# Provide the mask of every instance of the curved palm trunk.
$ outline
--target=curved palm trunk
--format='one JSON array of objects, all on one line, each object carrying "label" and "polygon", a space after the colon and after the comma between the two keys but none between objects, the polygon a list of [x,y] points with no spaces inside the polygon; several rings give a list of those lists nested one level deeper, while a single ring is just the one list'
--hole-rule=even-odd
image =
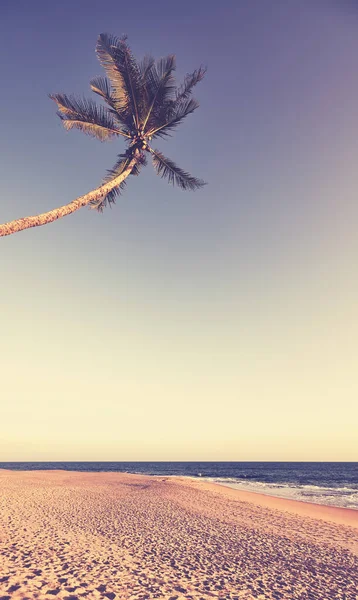
[{"label": "curved palm trunk", "polygon": [[22,218],[0,225],[0,237],[9,235],[28,228],[40,226],[47,224],[72,213],[93,201],[97,201],[126,179],[130,174],[137,161],[134,157],[129,164],[127,169],[122,172],[118,177],[104,184],[92,191],[74,200],[68,204],[39,215]]}]

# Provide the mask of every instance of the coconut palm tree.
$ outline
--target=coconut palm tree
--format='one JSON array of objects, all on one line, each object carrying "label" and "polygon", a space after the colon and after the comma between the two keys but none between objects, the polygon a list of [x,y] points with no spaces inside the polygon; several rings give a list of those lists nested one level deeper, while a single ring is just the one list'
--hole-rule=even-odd
[{"label": "coconut palm tree", "polygon": [[203,66],[186,76],[182,85],[176,88],[174,76],[176,65],[174,55],[156,61],[150,56],[146,56],[140,63],[135,59],[128,45],[126,36],[120,38],[106,34],[100,34],[95,51],[107,77],[98,77],[90,82],[92,91],[99,95],[105,104],[98,105],[92,100],[77,98],[63,94],[51,94],[50,98],[57,104],[59,116],[66,130],[77,129],[102,141],[122,137],[127,145],[125,151],[118,155],[117,161],[98,188],[76,199],[68,204],[40,215],[22,218],[0,225],[0,236],[6,236],[21,230],[50,223],[75,211],[86,205],[101,211],[108,205],[113,204],[123,189],[128,175],[138,175],[141,169],[147,162],[147,156],[151,155],[153,164],[157,174],[184,190],[194,190],[204,185],[203,181],[196,178],[180,168],[170,159],[165,157],[160,151],[151,147],[152,140],[166,137],[190,114],[198,107],[198,103],[192,96],[193,87],[203,79],[205,72]]}]

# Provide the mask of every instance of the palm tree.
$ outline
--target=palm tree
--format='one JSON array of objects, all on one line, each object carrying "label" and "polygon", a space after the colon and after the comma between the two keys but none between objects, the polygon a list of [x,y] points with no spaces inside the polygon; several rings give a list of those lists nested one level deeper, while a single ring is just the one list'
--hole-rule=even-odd
[{"label": "palm tree", "polygon": [[177,166],[173,161],[151,146],[151,140],[166,137],[190,114],[198,107],[198,103],[192,96],[193,87],[202,80],[205,74],[205,68],[201,67],[185,77],[181,86],[176,87],[174,78],[175,64],[175,56],[171,55],[156,61],[150,56],[146,56],[140,63],[135,59],[128,45],[126,36],[119,38],[106,34],[100,34],[95,51],[108,77],[99,77],[91,81],[91,89],[104,100],[106,106],[97,104],[92,100],[77,98],[63,94],[53,94],[49,96],[57,104],[59,116],[66,130],[76,128],[102,141],[117,137],[123,137],[128,147],[120,154],[113,168],[109,171],[102,184],[96,189],[78,198],[66,205],[42,214],[23,218],[0,225],[0,238],[25,229],[50,223],[87,205],[101,212],[107,204],[113,204],[123,189],[128,175],[138,175],[141,169],[147,162],[147,154],[151,155],[156,173],[184,190],[194,190],[204,185],[203,181],[192,176]]}]

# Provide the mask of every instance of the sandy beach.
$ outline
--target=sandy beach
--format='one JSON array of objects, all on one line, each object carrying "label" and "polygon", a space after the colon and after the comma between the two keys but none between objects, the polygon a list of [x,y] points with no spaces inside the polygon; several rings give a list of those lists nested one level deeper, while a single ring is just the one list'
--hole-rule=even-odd
[{"label": "sandy beach", "polygon": [[172,600],[217,598],[232,599],[251,599],[358,600],[358,511],[319,506],[238,491],[197,480],[140,476],[117,473],[85,473],[58,471],[29,471],[21,472],[0,470],[0,600],[21,600],[137,599],[163,598]]}]

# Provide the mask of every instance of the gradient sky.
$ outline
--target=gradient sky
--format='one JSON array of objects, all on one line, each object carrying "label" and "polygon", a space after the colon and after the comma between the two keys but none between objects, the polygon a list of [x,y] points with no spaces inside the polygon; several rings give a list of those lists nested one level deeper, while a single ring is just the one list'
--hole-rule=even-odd
[{"label": "gradient sky", "polygon": [[102,72],[94,51],[99,32],[127,33],[136,56],[177,54],[178,79],[204,62],[209,72],[195,93],[201,105],[169,141],[159,141],[156,147],[209,185],[193,194],[172,188],[148,167],[139,178],[133,178],[116,206],[102,215],[86,209],[53,224],[0,239],[0,336],[1,401],[0,460],[358,460],[357,424],[358,420],[358,272],[358,9],[354,0],[232,0],[219,3],[208,0],[132,2],[80,0],[55,3],[42,0],[2,0],[0,8],[1,53],[0,222],[44,211],[66,203],[97,186],[124,146],[121,140],[103,144],[76,131],[66,133],[47,94],[57,92],[91,94],[88,81]]}]

